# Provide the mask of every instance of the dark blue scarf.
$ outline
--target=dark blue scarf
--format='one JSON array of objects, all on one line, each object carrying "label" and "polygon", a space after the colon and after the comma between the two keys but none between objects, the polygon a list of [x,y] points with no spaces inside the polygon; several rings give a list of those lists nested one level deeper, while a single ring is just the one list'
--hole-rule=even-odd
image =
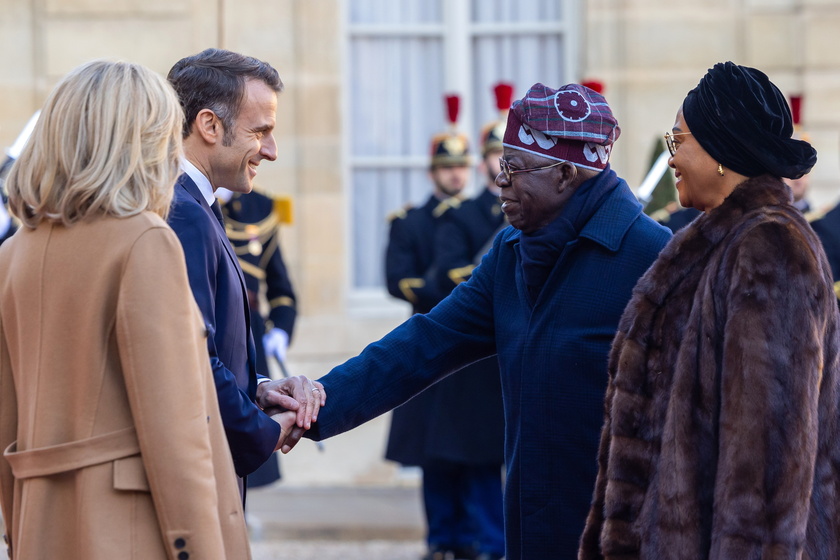
[{"label": "dark blue scarf", "polygon": [[577,238],[583,228],[611,191],[618,186],[620,181],[616,174],[608,166],[605,170],[594,177],[582,183],[564,206],[559,216],[548,225],[530,234],[522,233],[520,240],[520,250],[523,274],[528,290],[529,300],[534,304],[548,277],[566,245]]}]

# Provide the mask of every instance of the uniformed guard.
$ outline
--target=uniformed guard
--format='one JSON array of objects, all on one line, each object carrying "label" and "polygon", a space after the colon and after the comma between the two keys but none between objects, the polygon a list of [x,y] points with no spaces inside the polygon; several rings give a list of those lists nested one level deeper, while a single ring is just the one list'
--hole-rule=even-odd
[{"label": "uniformed guard", "polygon": [[438,218],[451,208],[459,206],[462,200],[461,195],[468,181],[471,161],[467,137],[456,129],[460,101],[457,95],[448,95],[446,99],[450,129],[433,137],[431,144],[431,155],[429,176],[434,186],[433,192],[423,206],[415,208],[410,206],[392,213],[388,245],[385,258],[386,285],[391,296],[410,302],[415,313],[426,313],[445,296],[437,288],[430,272],[434,257],[434,231]]},{"label": "uniformed guard", "polygon": [[[496,560],[504,556],[503,484],[501,476],[504,451],[504,420],[498,359],[494,357],[478,361],[440,383],[436,405],[440,410],[451,411],[442,416],[450,422],[448,427],[439,417],[435,443],[441,447],[447,446],[447,463],[437,467],[437,477],[455,482],[450,483],[448,496],[435,498],[440,501],[447,499],[451,510],[464,512],[463,517],[453,516],[452,525],[464,533],[473,528],[475,558]],[[483,126],[480,133],[481,162],[479,167],[485,186],[478,195],[441,215],[435,236],[435,263],[436,283],[441,293],[448,294],[459,284],[468,280],[473,270],[490,248],[497,234],[508,225],[501,208],[499,197],[501,189],[495,183],[503,153],[502,142],[513,92],[512,84],[500,83],[493,87],[499,118]]]},{"label": "uniformed guard", "polygon": [[[476,393],[475,387],[466,393],[457,379],[464,373],[460,372],[425,391],[394,411],[385,457],[407,466],[420,466],[423,471],[423,494],[427,525],[428,550],[424,560],[476,559],[475,545],[479,537],[479,524],[476,517],[484,514],[483,508],[476,512],[468,511],[464,495],[472,495],[483,501],[482,490],[472,478],[464,476],[464,463],[483,464],[482,430],[494,430],[463,413],[462,408],[467,397]],[[427,313],[449,292],[438,287],[434,268],[436,231],[444,216],[460,205],[462,192],[469,178],[471,160],[467,138],[456,129],[459,100],[457,96],[447,96],[446,101],[450,130],[432,137],[429,176],[435,188],[424,205],[399,211],[392,216],[386,259],[386,275],[388,290],[393,296],[411,302],[414,313]],[[500,445],[493,458],[495,476],[498,483],[503,452]],[[496,406],[501,413],[502,406],[500,398]],[[498,384],[498,371],[494,378]]]},{"label": "uniformed guard", "polygon": [[[783,178],[783,181],[790,187],[793,197],[793,205],[807,216],[812,210],[811,206],[806,197],[810,184],[810,175],[806,174],[797,179]],[[789,100],[794,128],[794,132],[793,137],[805,141],[810,142],[810,138],[803,128],[801,122],[803,96],[799,95],[790,96]]]},{"label": "uniformed guard", "polygon": [[18,224],[8,212],[7,197],[4,186],[5,178],[8,174],[14,162],[18,158],[26,143],[31,135],[40,114],[40,110],[34,113],[30,118],[22,131],[18,136],[15,141],[6,151],[6,156],[0,166],[0,244],[14,234],[18,228]]},{"label": "uniformed guard", "polygon": [[[283,258],[279,240],[279,225],[292,221],[288,202],[281,198],[271,197],[254,190],[247,194],[235,193],[219,187],[215,194],[220,201],[225,223],[226,232],[240,263],[245,279],[257,360],[257,371],[266,375],[270,374],[267,357],[270,356],[284,364],[287,349],[292,337],[297,313],[295,293]],[[248,487],[264,486],[278,480],[280,475],[276,453],[266,463],[248,477]]]},{"label": "uniformed guard", "polygon": [[17,231],[17,226],[13,220],[8,210],[6,193],[3,187],[5,178],[15,160],[9,155],[0,166],[0,245]]},{"label": "uniformed guard", "polygon": [[[820,239],[826,254],[832,273],[834,291],[840,306],[840,202],[832,206],[816,210],[805,209],[805,216]],[[792,117],[794,122],[794,136],[809,142],[808,134],[802,128],[801,124],[802,96],[791,96],[790,101]],[[797,190],[806,190],[808,185],[808,174],[797,180],[783,179],[791,188],[794,198],[794,205],[796,205]],[[801,185],[804,180],[804,189]]]},{"label": "uniformed guard", "polygon": [[446,213],[439,230],[438,237],[442,242],[436,244],[436,262],[437,282],[441,290],[447,294],[458,284],[468,279],[472,271],[489,249],[497,233],[507,225],[499,200],[500,188],[496,185],[495,180],[500,171],[500,159],[503,153],[502,143],[508,111],[512,100],[513,88],[511,84],[499,83],[493,89],[499,114],[498,119],[485,125],[481,130],[481,154],[480,175],[485,179],[485,187],[476,197],[461,204],[459,208]]},{"label": "uniformed guard", "polygon": [[834,292],[838,299],[838,304],[840,304],[840,202],[827,212],[823,214],[817,219],[811,222],[812,227],[819,237],[824,249],[830,265],[832,273],[834,285]]}]

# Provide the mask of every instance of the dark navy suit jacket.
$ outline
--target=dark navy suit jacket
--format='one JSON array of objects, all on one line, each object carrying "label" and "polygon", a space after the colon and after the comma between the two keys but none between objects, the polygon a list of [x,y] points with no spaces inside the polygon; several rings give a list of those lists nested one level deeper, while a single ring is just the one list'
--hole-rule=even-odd
[{"label": "dark navy suit jacket", "polygon": [[607,381],[608,353],[622,313],[635,284],[670,238],[672,233],[647,217],[624,181],[619,181],[576,238],[568,242],[534,305],[528,298],[520,254],[520,232],[510,227],[502,231],[469,280],[458,285],[451,294],[427,314],[417,314],[377,342],[370,344],[362,354],[335,368],[321,380],[330,399],[306,437],[317,439],[338,434],[389,410],[444,376],[477,360],[497,353],[501,371],[506,428],[505,453],[507,472],[505,494],[506,556],[507,560],[574,559],[589,508],[597,472],[597,454],[603,420],[603,402]]},{"label": "dark navy suit jacket", "polygon": [[257,380],[255,365],[255,354],[244,277],[224,230],[195,183],[185,174],[181,174],[177,183],[168,222],[179,238],[184,250],[190,284],[208,330],[207,345],[219,402],[220,411],[237,474],[242,477],[252,472],[268,459],[272,453],[280,435],[280,426],[254,404]]}]

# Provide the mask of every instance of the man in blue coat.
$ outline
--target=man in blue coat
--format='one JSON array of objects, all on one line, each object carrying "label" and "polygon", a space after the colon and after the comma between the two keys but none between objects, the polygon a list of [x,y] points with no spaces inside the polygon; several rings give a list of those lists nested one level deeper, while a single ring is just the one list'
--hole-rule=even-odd
[{"label": "man in blue coat", "polygon": [[597,473],[596,461],[607,376],[608,353],[620,317],[636,282],[671,237],[671,233],[642,213],[642,208],[628,187],[607,165],[611,148],[620,131],[603,96],[576,83],[554,90],[537,83],[510,109],[504,139],[504,155],[497,183],[501,188],[502,208],[512,226],[502,231],[469,280],[461,284],[429,313],[415,316],[321,379],[331,399],[306,437],[318,439],[344,432],[390,409],[439,379],[478,359],[497,354],[500,365],[506,428],[505,538],[507,560],[575,559]]},{"label": "man in blue coat", "polygon": [[[208,349],[222,418],[237,475],[243,477],[257,469],[281,445],[290,427],[288,415],[272,418],[257,406],[258,379],[245,280],[233,249],[226,236],[222,214],[213,192],[221,186],[235,192],[250,192],[257,167],[262,160],[276,160],[277,150],[273,134],[278,93],[283,88],[277,71],[262,61],[225,50],[208,49],[198,54],[181,60],[170,70],[168,78],[178,94],[185,112],[183,173],[178,179],[168,221],[182,243],[191,287],[206,324]],[[302,427],[308,424],[320,403],[319,388],[305,377],[278,380],[280,392],[267,396],[283,406],[298,411],[296,421]],[[244,484],[240,477],[240,488],[244,494]]]}]

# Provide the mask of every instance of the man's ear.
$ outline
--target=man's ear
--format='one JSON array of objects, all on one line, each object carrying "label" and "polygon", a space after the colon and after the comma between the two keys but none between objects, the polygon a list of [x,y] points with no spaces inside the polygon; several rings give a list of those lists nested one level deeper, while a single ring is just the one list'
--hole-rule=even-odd
[{"label": "man's ear", "polygon": [[561,174],[561,178],[558,187],[561,191],[571,186],[574,186],[577,178],[578,172],[577,167],[569,162],[565,162],[559,166],[558,165]]},{"label": "man's ear", "polygon": [[221,121],[212,110],[205,108],[198,113],[192,126],[193,132],[198,133],[207,144],[215,144],[221,141],[223,134],[223,127]]}]

